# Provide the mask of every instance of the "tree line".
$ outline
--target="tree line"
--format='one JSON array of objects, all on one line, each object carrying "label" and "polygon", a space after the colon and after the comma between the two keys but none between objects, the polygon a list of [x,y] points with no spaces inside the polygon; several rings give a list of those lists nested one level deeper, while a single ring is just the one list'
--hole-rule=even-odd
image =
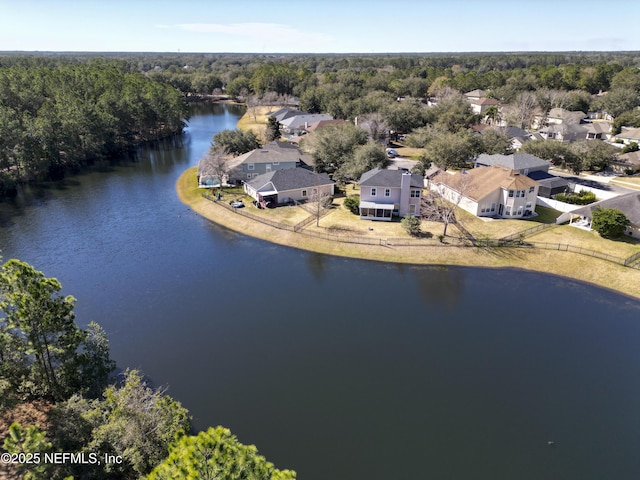
[{"label": "tree line", "polygon": [[[241,444],[229,430],[217,426],[192,437],[189,411],[168,395],[164,388],[151,388],[140,371],[128,370],[115,374],[115,363],[110,359],[107,335],[99,325],[92,323],[84,330],[75,323],[73,296],[60,296],[62,285],[54,278],[49,278],[29,264],[12,258],[0,266],[0,424],[6,423],[20,407],[31,405],[46,414],[45,425],[11,423],[0,439],[3,453],[32,461],[1,462],[0,474],[35,480],[79,479],[96,480],[116,479],[215,478],[252,478],[258,480],[295,480],[295,472],[277,469],[251,446]],[[63,452],[84,455],[85,462],[50,462],[44,456]],[[119,461],[105,463],[105,454]]]},{"label": "tree line", "polygon": [[132,148],[140,142],[155,140],[181,132],[188,112],[183,93],[173,87],[131,70],[126,62],[96,58],[80,62],[65,58],[33,57],[7,57],[0,60],[0,195],[15,191],[17,185],[29,181],[60,178],[67,171],[77,169],[97,159],[112,156]]}]

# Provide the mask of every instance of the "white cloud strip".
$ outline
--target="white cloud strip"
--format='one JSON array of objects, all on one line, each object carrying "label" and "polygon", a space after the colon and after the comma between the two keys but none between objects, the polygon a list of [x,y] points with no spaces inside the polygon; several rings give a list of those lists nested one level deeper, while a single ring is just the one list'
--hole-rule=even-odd
[{"label": "white cloud strip", "polygon": [[287,25],[271,23],[239,23],[224,25],[226,24],[204,23],[194,23],[192,24],[162,25],[157,25],[156,28],[178,29],[191,32],[221,34],[235,36],[254,41],[258,41],[273,46],[282,46],[299,50],[300,46],[314,47],[330,43],[331,37],[327,35],[298,30]]}]

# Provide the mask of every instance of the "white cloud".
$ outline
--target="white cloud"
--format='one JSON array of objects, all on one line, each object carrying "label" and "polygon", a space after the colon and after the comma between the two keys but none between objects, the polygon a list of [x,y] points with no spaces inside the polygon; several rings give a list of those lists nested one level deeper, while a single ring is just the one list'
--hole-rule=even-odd
[{"label": "white cloud", "polygon": [[272,51],[296,51],[300,52],[311,51],[317,51],[319,47],[325,46],[331,43],[332,37],[328,35],[298,30],[287,25],[272,23],[256,23],[217,24],[213,23],[199,23],[168,25],[156,25],[156,28],[173,29],[206,34],[221,34],[235,37],[239,40],[244,40],[260,44],[262,48]]}]

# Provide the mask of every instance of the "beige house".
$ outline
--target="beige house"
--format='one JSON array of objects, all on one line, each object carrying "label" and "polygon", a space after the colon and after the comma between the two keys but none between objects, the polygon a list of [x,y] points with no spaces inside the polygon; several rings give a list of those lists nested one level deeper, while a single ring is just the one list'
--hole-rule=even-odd
[{"label": "beige house", "polygon": [[505,218],[510,219],[527,217],[534,214],[539,185],[536,181],[512,169],[502,166],[495,165],[451,174],[443,172],[436,176],[433,180],[430,188],[437,191],[449,201],[457,204],[461,208],[479,217]]}]

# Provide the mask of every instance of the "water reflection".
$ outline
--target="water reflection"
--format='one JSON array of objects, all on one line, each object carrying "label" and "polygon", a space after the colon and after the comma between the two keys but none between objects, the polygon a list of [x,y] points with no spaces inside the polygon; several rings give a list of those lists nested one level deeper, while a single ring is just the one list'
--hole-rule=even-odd
[{"label": "water reflection", "polygon": [[426,306],[438,305],[453,309],[459,301],[465,289],[465,274],[462,268],[439,266],[423,267],[413,269],[420,298]]}]

